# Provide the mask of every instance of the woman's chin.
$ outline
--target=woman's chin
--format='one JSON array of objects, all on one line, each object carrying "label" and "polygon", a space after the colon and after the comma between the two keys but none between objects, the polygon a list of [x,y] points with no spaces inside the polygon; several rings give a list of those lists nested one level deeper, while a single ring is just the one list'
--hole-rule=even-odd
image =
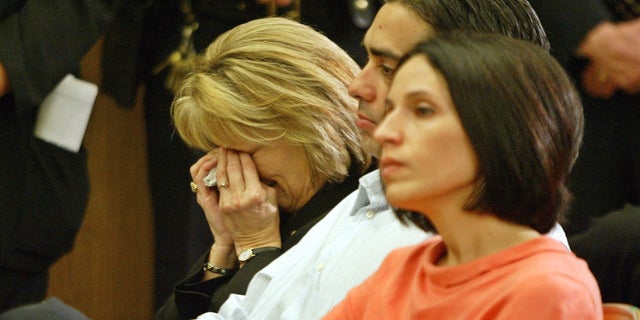
[{"label": "woman's chin", "polygon": [[394,207],[404,207],[404,205],[406,205],[407,200],[406,193],[401,192],[400,190],[396,190],[391,186],[387,186],[385,189],[385,196],[389,204]]}]

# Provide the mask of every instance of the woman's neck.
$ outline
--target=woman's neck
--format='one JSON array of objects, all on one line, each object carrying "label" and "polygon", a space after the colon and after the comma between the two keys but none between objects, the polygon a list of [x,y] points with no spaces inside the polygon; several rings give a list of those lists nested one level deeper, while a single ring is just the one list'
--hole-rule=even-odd
[{"label": "woman's neck", "polygon": [[429,217],[443,239],[447,250],[438,263],[439,265],[450,266],[462,264],[496,253],[540,236],[538,232],[527,226],[520,225],[502,220],[491,214],[459,211],[444,213],[436,217]]}]

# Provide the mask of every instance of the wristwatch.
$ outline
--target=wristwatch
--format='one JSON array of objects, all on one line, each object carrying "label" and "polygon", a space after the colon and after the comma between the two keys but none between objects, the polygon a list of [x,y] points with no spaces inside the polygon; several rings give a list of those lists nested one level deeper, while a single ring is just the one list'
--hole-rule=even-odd
[{"label": "wristwatch", "polygon": [[238,260],[241,262],[245,262],[247,261],[258,254],[261,253],[269,251],[277,251],[281,250],[280,248],[276,247],[263,247],[259,248],[252,248],[246,249],[240,252],[238,256]]}]

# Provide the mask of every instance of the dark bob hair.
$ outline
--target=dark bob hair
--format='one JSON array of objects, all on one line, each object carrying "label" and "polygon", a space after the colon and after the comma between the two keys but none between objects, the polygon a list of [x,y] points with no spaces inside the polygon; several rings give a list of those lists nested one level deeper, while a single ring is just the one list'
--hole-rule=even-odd
[{"label": "dark bob hair", "polygon": [[[472,212],[488,212],[504,220],[531,227],[541,233],[547,233],[568,209],[571,197],[566,185],[567,179],[578,153],[583,131],[583,118],[582,107],[577,91],[558,62],[544,50],[532,43],[497,34],[477,34],[451,33],[438,36],[421,45],[402,59],[401,64],[409,58],[418,55],[424,56],[435,69],[439,71],[447,83],[454,104],[464,129],[478,158],[479,168],[474,191],[465,204],[465,209]],[[425,229],[435,231],[429,222],[411,213],[409,218]],[[398,211],[398,215],[406,217],[406,213]]]}]

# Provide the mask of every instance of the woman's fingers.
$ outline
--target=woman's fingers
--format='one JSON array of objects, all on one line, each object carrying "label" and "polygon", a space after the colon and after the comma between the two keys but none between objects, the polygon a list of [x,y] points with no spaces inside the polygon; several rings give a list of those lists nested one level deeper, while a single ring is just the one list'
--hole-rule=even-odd
[{"label": "woman's fingers", "polygon": [[204,209],[207,207],[218,206],[218,200],[217,193],[204,184],[204,178],[208,175],[209,171],[217,166],[218,162],[217,149],[208,153],[196,161],[196,163],[190,167],[190,171],[192,178],[191,187],[192,191],[195,189],[197,203]]},{"label": "woman's fingers", "polygon": [[242,169],[244,185],[246,190],[259,190],[263,188],[260,182],[260,177],[259,177],[255,163],[250,155],[246,153],[240,153],[238,157],[241,168]]},{"label": "woman's fingers", "polygon": [[[251,219],[255,219],[260,216],[269,215],[277,211],[277,202],[274,195],[270,198],[268,191],[273,188],[261,183],[255,163],[250,154],[233,150],[226,150],[225,154],[219,158],[218,169],[218,187],[220,190],[220,207],[226,214],[233,214],[229,218],[234,220]],[[225,183],[225,187],[222,187],[221,183]],[[276,190],[271,190],[273,194]]]},{"label": "woman's fingers", "polygon": [[191,177],[194,182],[196,182],[196,178],[197,174],[201,167],[203,162],[207,161],[206,157],[208,157],[205,155],[197,160],[193,165],[191,165],[189,169]]},{"label": "woman's fingers", "polygon": [[[227,150],[226,162],[227,176],[226,180],[222,180],[222,182],[226,182],[227,186],[225,189],[232,191],[236,194],[241,193],[245,191],[245,178],[244,173],[240,159],[240,155],[237,151],[233,150]],[[221,187],[220,180],[219,182],[219,188]]]},{"label": "woman's fingers", "polygon": [[275,189],[261,183],[255,163],[250,154],[233,150],[221,150],[218,160],[218,169],[217,176],[219,193],[218,193],[220,216],[233,241],[237,245],[279,245],[279,219]]},{"label": "woman's fingers", "polygon": [[218,158],[217,153],[218,155],[218,150],[212,150],[200,158],[189,168],[192,179],[195,182],[200,171],[203,170],[211,170],[217,163]]},{"label": "woman's fingers", "polygon": [[218,167],[216,175],[217,185],[219,190],[228,187],[229,182],[228,177],[227,162],[228,162],[227,158],[228,150],[220,147],[218,157]]}]

